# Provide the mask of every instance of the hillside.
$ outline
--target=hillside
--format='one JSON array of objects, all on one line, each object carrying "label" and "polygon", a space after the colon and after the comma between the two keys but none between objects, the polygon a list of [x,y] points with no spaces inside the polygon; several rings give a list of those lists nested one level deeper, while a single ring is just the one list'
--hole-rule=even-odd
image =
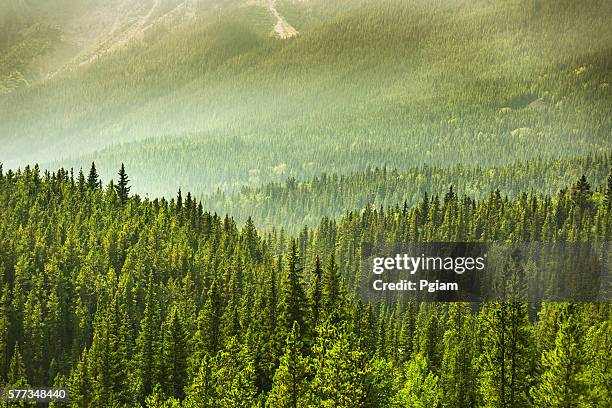
[{"label": "hillside", "polygon": [[612,119],[609,114],[612,49],[611,2],[594,0],[584,2],[507,0],[503,2],[473,1],[408,2],[348,2],[353,6],[342,8],[342,2],[276,2],[277,10],[300,34],[284,40],[274,35],[275,20],[265,3],[235,6],[225,1],[185,23],[151,30],[143,40],[106,54],[94,62],[0,97],[0,159],[9,167],[35,161],[87,168],[93,158],[104,169],[116,169],[122,160],[140,180],[155,172],[166,179],[151,193],[172,195],[177,184],[201,193],[294,177],[312,177],[324,172],[349,173],[376,166],[403,169],[426,163],[444,166],[464,163],[494,166],[521,160],[606,153],[611,146]]}]

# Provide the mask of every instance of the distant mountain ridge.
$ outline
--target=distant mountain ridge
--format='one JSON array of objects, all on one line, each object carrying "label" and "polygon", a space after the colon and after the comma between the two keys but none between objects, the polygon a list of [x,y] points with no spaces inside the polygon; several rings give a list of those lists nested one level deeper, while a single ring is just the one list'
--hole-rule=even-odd
[{"label": "distant mountain ridge", "polygon": [[[159,30],[177,30],[181,25],[198,18],[209,18],[216,13],[229,13],[236,9],[257,5],[270,11],[271,18],[280,19],[292,32],[289,36],[293,36],[296,32],[277,11],[275,1],[264,0],[254,1],[156,0],[62,0],[53,2],[36,0],[13,2],[5,0],[6,4],[0,3],[0,21],[5,30],[0,30],[0,49],[9,54],[18,48],[30,47],[32,51],[19,66],[19,74],[26,76],[31,80],[42,80],[95,61],[106,54],[125,49],[128,45],[144,41],[150,33]],[[37,47],[41,32],[46,34],[44,46]],[[0,65],[5,71],[0,73],[6,76],[17,73],[8,71],[9,67]],[[285,37],[284,26],[279,23],[280,37]],[[270,18],[270,32],[276,29]]]}]

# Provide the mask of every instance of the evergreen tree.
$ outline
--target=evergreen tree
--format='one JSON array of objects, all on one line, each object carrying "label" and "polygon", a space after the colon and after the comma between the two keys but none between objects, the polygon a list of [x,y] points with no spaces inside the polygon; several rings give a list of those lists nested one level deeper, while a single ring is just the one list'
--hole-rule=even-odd
[{"label": "evergreen tree", "polygon": [[583,174],[582,177],[572,186],[572,190],[571,192],[573,201],[580,207],[584,207],[588,205],[588,202],[591,197],[592,193],[591,191],[591,187],[586,178]]},{"label": "evergreen tree", "polygon": [[198,314],[197,330],[193,342],[193,353],[190,365],[193,369],[194,374],[199,369],[200,361],[204,355],[214,356],[221,346],[220,342],[221,334],[221,321],[223,313],[223,305],[216,280],[212,282],[208,292],[207,299],[203,309]]},{"label": "evergreen tree", "polygon": [[269,394],[268,399],[268,407],[288,408],[309,407],[309,387],[307,379],[308,371],[308,361],[302,354],[302,345],[300,339],[298,322],[294,322],[292,330],[286,341],[286,345],[284,353],[280,361],[280,365],[275,374],[272,389]]},{"label": "evergreen tree", "polygon": [[163,385],[166,395],[180,399],[184,398],[184,391],[187,379],[187,360],[189,355],[189,351],[187,345],[187,336],[184,323],[176,308],[172,308],[164,324],[163,335],[164,333],[163,346],[163,356],[165,368],[164,372],[165,376]]},{"label": "evergreen tree", "polygon": [[365,354],[361,348],[359,342],[343,323],[340,327],[328,324],[319,327],[317,339],[313,349],[313,357],[312,370],[315,374],[311,384],[313,406],[332,407],[359,407],[363,405],[366,397],[365,393],[366,369]]},{"label": "evergreen tree", "polygon": [[322,308],[322,271],[320,259],[317,255],[315,260],[315,264],[313,272],[310,279],[309,302],[311,309],[312,323],[312,327],[316,327],[318,324],[321,316]]},{"label": "evergreen tree", "polygon": [[[125,325],[130,322],[124,319],[116,294],[107,306],[99,310],[94,325],[94,333],[92,345],[88,355],[88,371],[92,379],[93,396],[91,401],[93,406],[103,406],[131,402],[131,390],[125,387],[128,378],[128,368],[126,363],[128,359],[127,343]],[[113,273],[109,273],[109,280],[114,281]]]},{"label": "evergreen tree", "polygon": [[8,385],[10,388],[19,389],[27,388],[29,385],[26,369],[26,366],[19,348],[18,344],[15,344],[14,352],[9,365],[8,376],[7,374]]},{"label": "evergreen tree", "polygon": [[332,253],[329,258],[328,264],[323,273],[322,282],[321,302],[323,307],[324,318],[334,321],[342,320],[345,316],[344,303],[344,296],[341,277],[338,266],[335,261],[335,257]]},{"label": "evergreen tree", "polygon": [[444,350],[443,355],[440,384],[444,394],[444,406],[453,407],[475,406],[475,388],[473,360],[473,347],[475,340],[473,336],[474,327],[468,304],[454,303],[449,306],[448,328],[444,334],[443,341]]},{"label": "evergreen tree", "polygon": [[606,195],[606,199],[608,206],[609,209],[612,208],[612,165],[607,179]]},{"label": "evergreen tree", "polygon": [[115,188],[117,195],[124,205],[127,201],[129,196],[129,192],[131,188],[128,185],[129,181],[123,162],[118,173],[119,177]]},{"label": "evergreen tree", "polygon": [[[595,407],[604,406],[612,400],[612,370],[609,369],[612,365],[612,353],[610,353],[610,344],[612,344],[612,320],[609,316],[606,320],[589,328],[586,336],[583,357],[579,354],[575,355],[577,359],[583,358],[584,370],[583,385],[588,387],[585,403]],[[579,379],[574,378],[574,384],[579,385],[573,390],[580,390],[580,385]]]},{"label": "evergreen tree", "polygon": [[192,382],[188,388],[185,403],[186,407],[205,407],[214,406],[216,401],[215,386],[213,376],[214,362],[212,358],[207,355],[204,355],[201,360],[198,370],[194,377]]},{"label": "evergreen tree", "polygon": [[574,307],[567,304],[562,313],[560,326],[556,336],[554,349],[542,353],[542,364],[544,371],[541,376],[536,387],[532,391],[534,402],[538,407],[566,407],[579,406],[583,404],[587,386],[583,381],[582,374],[584,359],[581,347],[582,331],[573,311]]},{"label": "evergreen tree", "polygon": [[94,162],[92,162],[88,176],[87,181],[87,186],[92,190],[96,189],[100,187],[101,187],[101,181],[99,181],[98,176],[99,178]]},{"label": "evergreen tree", "polygon": [[[9,347],[9,336],[10,322],[9,317],[10,307],[9,288],[8,284],[4,284],[2,288],[2,293],[0,297],[0,383],[4,383],[7,378],[8,365],[9,361],[8,357]],[[0,282],[3,282],[2,272],[0,272]],[[2,264],[0,262],[0,271],[3,270]]]},{"label": "evergreen tree", "polygon": [[279,306],[279,335],[286,338],[292,330],[293,323],[297,322],[302,331],[302,336],[306,330],[306,312],[307,300],[300,272],[299,263],[299,255],[297,251],[297,243],[292,239],[290,251],[287,257],[287,269],[281,285],[281,290]]},{"label": "evergreen tree", "polygon": [[531,337],[526,304],[521,302],[492,302],[484,305],[479,317],[483,332],[483,351],[480,357],[481,374],[480,375],[479,392],[484,406],[506,408],[528,406],[529,375],[532,370]]},{"label": "evergreen tree", "polygon": [[86,408],[91,406],[92,396],[91,382],[88,370],[87,349],[84,349],[80,359],[74,370],[72,370],[69,382],[69,393],[71,406],[76,407],[81,407]]},{"label": "evergreen tree", "polygon": [[403,386],[393,399],[394,406],[412,408],[435,408],[439,407],[443,398],[443,393],[439,383],[439,378],[427,369],[428,365],[426,357],[421,354],[416,354],[412,360],[408,363],[404,377],[406,379]]},{"label": "evergreen tree", "polygon": [[145,401],[145,408],[180,408],[181,404],[179,400],[175,398],[169,397],[165,395],[159,383],[154,389],[151,395],[148,396]]},{"label": "evergreen tree", "polygon": [[144,402],[145,397],[151,393],[156,383],[161,380],[161,376],[159,366],[163,361],[160,354],[161,350],[161,340],[159,337],[161,323],[158,305],[156,301],[155,287],[152,277],[150,273],[147,285],[147,292],[145,302],[145,309],[140,324],[140,330],[136,342],[135,371],[135,385],[140,401]]},{"label": "evergreen tree", "polygon": [[255,384],[255,374],[252,355],[248,351],[245,346],[239,344],[235,338],[230,338],[227,342],[225,349],[221,351],[215,361],[215,365],[213,377],[213,382],[215,385],[216,405],[220,408],[245,408],[254,406],[257,392]]}]

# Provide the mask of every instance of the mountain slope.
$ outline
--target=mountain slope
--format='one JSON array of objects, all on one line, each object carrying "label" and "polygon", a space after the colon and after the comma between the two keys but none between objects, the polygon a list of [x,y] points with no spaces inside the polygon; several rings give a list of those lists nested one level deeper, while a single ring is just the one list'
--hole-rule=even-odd
[{"label": "mountain slope", "polygon": [[577,5],[570,0],[533,2],[510,0],[502,2],[475,1],[354,2],[342,12],[337,9],[343,2],[278,2],[277,9],[301,34],[282,41],[271,34],[276,19],[258,1],[229,10],[225,5],[174,30],[154,29],[144,41],[101,57],[93,64],[0,98],[0,157],[10,167],[28,162],[57,160],[79,168],[94,159],[110,170],[123,161],[140,177],[158,171],[168,179],[155,193],[172,194],[176,184],[189,188],[207,172],[205,191],[292,176],[309,177],[325,171],[347,173],[381,165],[401,169],[423,163],[497,165],[530,158],[570,156],[607,152],[611,146],[612,120],[609,114],[612,49],[612,32],[608,22],[612,7],[608,1],[590,0]]}]

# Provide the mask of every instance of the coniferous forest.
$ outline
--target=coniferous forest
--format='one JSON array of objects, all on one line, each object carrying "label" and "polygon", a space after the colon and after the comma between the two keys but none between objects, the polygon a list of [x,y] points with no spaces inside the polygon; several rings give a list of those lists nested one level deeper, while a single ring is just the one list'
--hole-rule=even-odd
[{"label": "coniferous forest", "polygon": [[[0,407],[37,406],[88,408],[307,408],[612,408],[612,89],[612,0],[0,0]],[[459,302],[385,292],[379,299],[366,293],[371,253],[401,246],[537,248],[511,252],[503,263],[486,270],[478,285],[502,291],[499,297],[479,293]],[[14,401],[5,391],[41,388],[67,389],[68,401]],[[538,246],[559,251],[560,257],[536,257]]]},{"label": "coniferous forest", "polygon": [[414,207],[365,208],[302,230],[299,234],[258,230],[250,219],[240,228],[231,217],[208,213],[190,193],[170,199],[150,199],[131,194],[127,171],[122,165],[116,183],[102,184],[93,165],[87,175],[63,170],[42,173],[37,167],[0,173],[2,294],[0,305],[0,376],[8,387],[49,384],[70,389],[71,406],[222,407],[252,406],[397,407],[505,407],[610,406],[612,314],[608,303],[530,303],[524,302],[363,304],[357,294],[360,243],[456,241],[602,242],[612,236],[612,170],[605,185],[592,186],[582,177],[553,196],[523,192],[511,200],[497,190],[479,201],[450,191],[442,195],[426,196]]}]

